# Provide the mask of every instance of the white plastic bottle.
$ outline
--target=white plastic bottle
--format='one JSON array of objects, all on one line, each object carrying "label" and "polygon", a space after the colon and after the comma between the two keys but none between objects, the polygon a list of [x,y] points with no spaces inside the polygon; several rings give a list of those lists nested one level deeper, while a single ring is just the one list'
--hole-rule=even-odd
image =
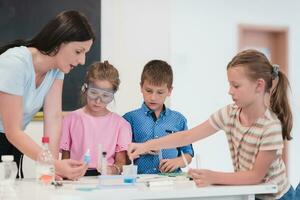
[{"label": "white plastic bottle", "polygon": [[50,185],[55,179],[55,175],[54,158],[48,146],[49,144],[49,137],[42,137],[43,150],[39,153],[36,163],[36,177],[37,181],[43,185]]},{"label": "white plastic bottle", "polygon": [[3,167],[0,167],[4,169],[3,177],[0,177],[4,180],[12,184],[14,184],[15,178],[16,180],[17,171],[18,171],[16,163],[14,161],[14,156],[12,155],[3,155],[2,157],[1,155],[2,162],[3,163],[1,163]]},{"label": "white plastic bottle", "polygon": [[104,151],[103,151],[99,159],[97,169],[99,173],[100,171],[101,175],[107,175],[107,161],[106,157],[107,153]]},{"label": "white plastic bottle", "polygon": [[10,155],[3,155],[5,156],[1,156],[2,161],[0,164],[0,199],[10,200],[14,200],[18,198],[17,197],[14,185],[18,169],[16,164],[14,161],[14,156]]},{"label": "white plastic bottle", "polygon": [[107,152],[103,151],[105,152],[102,152],[102,162],[101,171],[101,175],[107,175],[107,165],[108,167],[107,161],[107,157],[106,159]]}]

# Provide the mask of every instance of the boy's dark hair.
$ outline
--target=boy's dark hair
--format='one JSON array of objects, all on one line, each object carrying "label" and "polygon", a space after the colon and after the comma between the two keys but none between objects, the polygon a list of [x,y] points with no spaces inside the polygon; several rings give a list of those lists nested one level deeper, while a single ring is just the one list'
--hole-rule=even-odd
[{"label": "boy's dark hair", "polygon": [[143,85],[146,80],[151,84],[158,86],[160,86],[163,84],[167,84],[168,89],[172,88],[173,80],[173,72],[171,67],[167,62],[160,60],[151,60],[151,61],[147,63],[144,67],[141,77],[141,83],[139,84]]},{"label": "boy's dark hair", "polygon": [[73,10],[65,11],[60,13],[45,25],[41,31],[33,38],[30,40],[17,40],[4,46],[0,48],[0,54],[11,48],[19,46],[33,47],[38,49],[42,54],[52,56],[56,55],[59,49],[59,47],[62,43],[66,43],[76,41],[82,41],[95,40],[95,35],[93,30],[86,17],[83,13]]}]

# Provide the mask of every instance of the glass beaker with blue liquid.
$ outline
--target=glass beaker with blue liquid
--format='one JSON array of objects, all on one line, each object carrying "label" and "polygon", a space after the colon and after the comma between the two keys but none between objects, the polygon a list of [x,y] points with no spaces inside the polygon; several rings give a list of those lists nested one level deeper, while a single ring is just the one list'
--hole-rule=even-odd
[{"label": "glass beaker with blue liquid", "polygon": [[124,183],[131,184],[132,184],[136,183],[137,173],[137,165],[124,165],[123,168],[123,173],[122,171],[123,179]]}]

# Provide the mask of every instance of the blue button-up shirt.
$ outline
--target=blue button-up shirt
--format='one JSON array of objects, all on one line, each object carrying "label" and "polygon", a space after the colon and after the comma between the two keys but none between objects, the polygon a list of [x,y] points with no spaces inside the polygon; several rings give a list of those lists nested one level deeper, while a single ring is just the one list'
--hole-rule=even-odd
[{"label": "blue button-up shirt", "polygon": [[[156,120],[155,113],[151,110],[144,104],[140,108],[127,113],[123,117],[131,124],[133,136],[133,142],[140,143],[145,142],[152,139],[158,138],[180,131],[187,129],[187,121],[185,117],[180,113],[167,108],[164,106],[165,109],[161,112],[159,117]],[[134,161],[134,164],[138,165],[138,174],[153,174],[160,173],[159,168],[159,156],[155,155],[145,154],[147,155],[142,155]],[[181,155],[180,151],[181,152],[190,154],[192,157],[194,154],[192,145],[170,149],[162,149],[162,159],[170,159],[175,158]],[[181,172],[180,168],[173,172]]]}]

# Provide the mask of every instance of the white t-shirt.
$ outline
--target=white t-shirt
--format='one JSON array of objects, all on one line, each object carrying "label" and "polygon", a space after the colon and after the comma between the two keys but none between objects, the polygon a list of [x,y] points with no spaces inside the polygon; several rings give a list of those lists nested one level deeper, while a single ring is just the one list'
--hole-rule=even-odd
[{"label": "white t-shirt", "polygon": [[[36,88],[35,79],[35,73],[32,58],[32,54],[26,47],[22,46],[12,48],[0,55],[0,91],[6,93],[21,96],[23,97],[23,112],[22,129],[24,130],[35,114],[39,111],[43,104],[45,98],[55,79],[64,79],[64,74],[57,69],[55,69],[48,71],[43,81],[38,88]],[[1,114],[0,115],[0,132],[4,132]]]}]

